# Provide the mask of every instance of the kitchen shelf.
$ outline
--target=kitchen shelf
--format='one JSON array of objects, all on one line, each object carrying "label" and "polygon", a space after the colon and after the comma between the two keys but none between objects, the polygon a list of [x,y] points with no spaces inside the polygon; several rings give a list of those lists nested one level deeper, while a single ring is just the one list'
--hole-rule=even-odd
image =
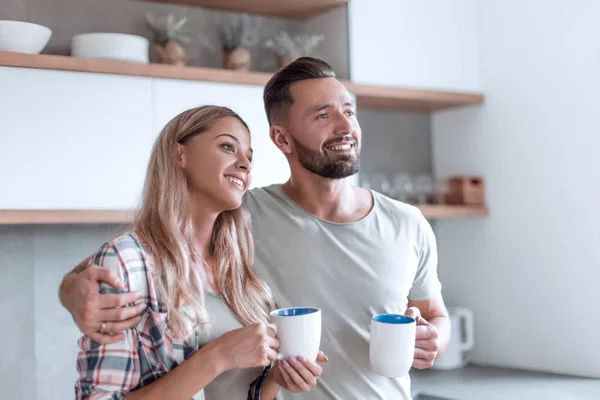
[{"label": "kitchen shelf", "polygon": [[[133,218],[134,212],[130,210],[0,210],[0,225],[23,225],[28,224],[32,225],[43,224],[123,224],[130,223]],[[483,207],[440,205],[428,205],[419,207],[427,219],[444,219],[474,217],[482,217],[488,215],[487,209]]]},{"label": "kitchen shelf", "polygon": [[365,85],[352,83],[353,87],[349,87],[349,90],[357,96],[357,105],[362,108],[377,108],[423,112],[427,113],[456,107],[481,104],[484,102],[484,95],[477,93],[445,92],[381,86]]},{"label": "kitchen shelf", "polygon": [[151,0],[150,1],[157,2],[209,8],[227,11],[239,12],[292,19],[307,19],[335,7],[348,5],[348,0]]},{"label": "kitchen shelf", "polygon": [[224,69],[219,69],[195,67],[184,67],[161,64],[146,64],[103,59],[83,58],[59,55],[35,54],[27,54],[12,52],[0,52],[0,66],[5,66],[42,69],[111,74],[188,80],[207,81],[242,84],[259,85],[265,85],[272,74],[255,72],[241,72]]},{"label": "kitchen shelf", "polygon": [[484,206],[447,205],[420,205],[419,208],[427,219],[452,219],[459,218],[480,217],[484,217],[489,214],[488,209]]},{"label": "kitchen shelf", "polygon": [[[136,76],[243,84],[264,86],[273,74],[268,73],[231,71],[224,69],[220,69],[196,67],[183,67],[160,64],[143,64],[100,59],[94,59],[55,55],[38,54],[34,55],[10,52],[0,52],[0,66],[46,69]],[[480,104],[485,100],[482,94],[443,92],[357,84],[342,80],[350,92],[357,95],[357,106],[361,108],[380,108],[409,111],[428,112],[469,105]]]},{"label": "kitchen shelf", "polygon": [[0,225],[48,224],[121,224],[131,222],[133,218],[134,212],[130,210],[0,210]]}]

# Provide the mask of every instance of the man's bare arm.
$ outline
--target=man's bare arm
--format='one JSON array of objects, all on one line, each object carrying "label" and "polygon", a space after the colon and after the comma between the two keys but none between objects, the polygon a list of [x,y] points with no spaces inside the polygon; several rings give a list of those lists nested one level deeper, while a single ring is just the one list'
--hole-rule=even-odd
[{"label": "man's bare arm", "polygon": [[425,300],[409,300],[406,314],[417,319],[417,327],[414,367],[418,369],[423,369],[430,368],[434,362],[445,350],[450,340],[451,334],[451,325],[447,310],[441,294],[440,294],[431,299]]},{"label": "man's bare arm", "polygon": [[69,309],[65,301],[66,291],[70,288],[73,281],[79,273],[83,272],[88,265],[91,258],[90,256],[80,262],[75,268],[65,275],[63,279],[59,288],[59,298],[61,303],[65,308]]},{"label": "man's bare arm", "polygon": [[112,271],[95,265],[89,266],[90,256],[80,263],[64,277],[59,289],[59,297],[62,304],[71,314],[75,322],[82,333],[98,343],[105,344],[114,343],[124,339],[123,331],[132,327],[142,318],[138,315],[147,308],[145,302],[136,305],[132,304],[140,298],[140,293],[132,292],[117,294],[100,294],[100,284],[104,282],[117,289],[123,289],[123,284],[118,277]]}]

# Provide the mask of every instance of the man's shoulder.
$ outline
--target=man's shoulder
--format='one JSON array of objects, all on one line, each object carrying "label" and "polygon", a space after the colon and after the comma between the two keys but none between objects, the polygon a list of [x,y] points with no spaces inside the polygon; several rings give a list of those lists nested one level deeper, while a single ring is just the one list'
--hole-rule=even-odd
[{"label": "man's shoulder", "polygon": [[405,226],[413,226],[418,229],[429,224],[420,209],[416,206],[393,199],[380,193],[372,191],[374,198],[377,205],[376,209],[380,216],[391,220],[395,223],[399,223]]},{"label": "man's shoulder", "polygon": [[268,186],[254,188],[246,192],[242,202],[251,214],[262,207],[269,207],[270,204],[282,202],[281,195],[281,184],[273,184]]},{"label": "man's shoulder", "polygon": [[407,218],[421,218],[423,215],[421,211],[417,206],[399,201],[399,200],[394,199],[375,191],[372,191],[375,201],[379,204],[381,209],[394,214],[403,216]]},{"label": "man's shoulder", "polygon": [[247,192],[245,195],[245,198],[249,197],[272,196],[280,189],[282,185],[280,184],[271,184],[271,185],[260,187],[256,187],[249,190]]}]

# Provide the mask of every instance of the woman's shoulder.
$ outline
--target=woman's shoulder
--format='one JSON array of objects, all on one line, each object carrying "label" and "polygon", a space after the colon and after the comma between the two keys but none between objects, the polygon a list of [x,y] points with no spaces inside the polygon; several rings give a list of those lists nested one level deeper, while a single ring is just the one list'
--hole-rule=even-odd
[{"label": "woman's shoulder", "polygon": [[139,249],[143,251],[143,247],[136,233],[132,231],[117,236],[103,244],[98,251],[98,253],[104,252],[117,251],[123,251],[125,252]]},{"label": "woman's shoulder", "polygon": [[141,263],[145,263],[148,257],[147,251],[145,250],[135,232],[128,232],[116,237],[111,240],[104,243],[94,255],[91,260],[91,264],[108,267],[114,264],[120,265],[124,268],[129,269],[137,267]]},{"label": "woman's shoulder", "polygon": [[[144,247],[135,232],[129,232],[118,236],[103,244],[90,260],[90,265],[96,265],[110,270],[118,276],[124,284],[127,291],[146,291],[151,268],[149,263],[150,255]],[[118,292],[116,291],[107,290],[104,284],[101,292]]]}]

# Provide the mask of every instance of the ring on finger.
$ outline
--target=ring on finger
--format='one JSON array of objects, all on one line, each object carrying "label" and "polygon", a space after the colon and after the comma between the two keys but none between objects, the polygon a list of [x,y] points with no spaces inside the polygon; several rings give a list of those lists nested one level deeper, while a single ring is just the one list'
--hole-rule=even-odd
[{"label": "ring on finger", "polygon": [[105,333],[106,323],[104,322],[102,322],[100,326],[99,331],[101,333]]}]

